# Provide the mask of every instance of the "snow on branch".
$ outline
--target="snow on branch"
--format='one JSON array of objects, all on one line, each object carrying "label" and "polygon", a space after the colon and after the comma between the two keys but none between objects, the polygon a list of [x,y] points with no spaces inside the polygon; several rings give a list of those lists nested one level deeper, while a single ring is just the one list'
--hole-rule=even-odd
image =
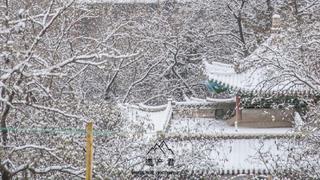
[{"label": "snow on branch", "polygon": [[32,104],[28,103],[25,101],[18,101],[20,102],[16,101],[18,102],[13,102],[13,104],[22,105],[26,105],[30,107],[46,111],[54,112],[62,115],[66,117],[78,119],[84,119],[84,117],[83,116],[79,116],[67,113],[66,111],[63,111],[59,109],[51,107],[41,105],[37,104]]}]

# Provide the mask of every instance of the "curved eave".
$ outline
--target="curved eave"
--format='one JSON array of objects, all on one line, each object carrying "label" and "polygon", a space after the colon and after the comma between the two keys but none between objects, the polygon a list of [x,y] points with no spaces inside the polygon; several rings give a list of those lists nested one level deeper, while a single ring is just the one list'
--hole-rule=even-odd
[{"label": "curved eave", "polygon": [[240,94],[248,94],[265,95],[272,96],[270,95],[283,96],[309,96],[320,95],[320,92],[318,92],[314,90],[305,89],[303,90],[296,90],[292,89],[286,90],[272,90],[254,89],[250,89],[233,85],[222,81],[223,80],[218,80],[211,78],[208,79],[210,80],[233,91],[235,91]]}]

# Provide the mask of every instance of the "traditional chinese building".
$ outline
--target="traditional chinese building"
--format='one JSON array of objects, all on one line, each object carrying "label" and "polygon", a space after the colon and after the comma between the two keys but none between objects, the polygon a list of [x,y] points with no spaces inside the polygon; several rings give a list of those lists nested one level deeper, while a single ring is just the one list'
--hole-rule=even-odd
[{"label": "traditional chinese building", "polygon": [[[290,150],[296,146],[295,137],[300,137],[297,129],[303,122],[300,115],[301,106],[297,106],[297,95],[304,95],[309,96],[315,93],[310,88],[287,77],[280,78],[274,81],[273,77],[278,74],[270,65],[246,67],[240,66],[205,60],[204,64],[208,79],[208,87],[216,93],[224,91],[228,89],[234,93],[235,97],[224,99],[208,98],[204,99],[192,98],[186,102],[175,102],[170,99],[166,106],[153,107],[141,105],[129,108],[132,115],[131,119],[143,117],[149,117],[154,126],[153,132],[157,138],[153,142],[164,140],[174,153],[174,165],[168,169],[173,173],[185,172],[193,177],[221,177],[228,178],[232,176],[247,178],[251,176],[260,176],[266,178],[272,173],[275,162],[268,160],[266,154],[271,157],[278,157],[279,162],[286,159]],[[274,14],[273,19],[272,35],[265,42],[243,61],[248,62],[255,62],[255,59],[264,58],[274,58],[272,49],[281,51],[280,16]],[[155,165],[151,166],[146,163],[136,167],[135,171],[146,172],[155,169]],[[149,153],[146,157],[146,162],[150,162]],[[273,109],[272,104],[278,105]],[[166,168],[163,172],[169,171]]]},{"label": "traditional chinese building", "polygon": [[[280,63],[286,63],[287,59],[279,54],[285,51],[283,37],[280,26],[280,15],[274,14],[271,32],[271,36],[250,55],[241,61],[244,65],[238,63],[232,65],[219,62],[212,62],[204,61],[205,70],[209,81],[208,86],[217,88],[219,86],[225,89],[231,89],[236,95],[236,115],[227,121],[230,125],[248,127],[272,128],[273,127],[294,127],[294,118],[304,105],[303,102],[298,102],[297,95],[311,96],[315,93],[312,89],[302,82],[297,81],[299,78],[292,76],[286,76],[282,74],[275,68],[278,64],[274,63],[275,59]],[[276,108],[271,108],[271,104],[278,105]],[[256,62],[266,62],[261,65]]]}]

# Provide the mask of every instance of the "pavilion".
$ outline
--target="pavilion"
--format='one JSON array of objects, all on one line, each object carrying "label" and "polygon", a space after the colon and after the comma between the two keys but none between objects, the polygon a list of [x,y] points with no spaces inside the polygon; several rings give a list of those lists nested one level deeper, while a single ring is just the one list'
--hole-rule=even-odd
[{"label": "pavilion", "polygon": [[[229,124],[237,126],[266,128],[269,127],[289,127],[293,125],[293,121],[296,111],[293,107],[289,108],[273,109],[265,105],[255,109],[243,109],[241,106],[241,102],[247,106],[253,101],[255,97],[259,96],[269,100],[272,103],[278,101],[282,103],[285,101],[279,101],[279,99],[290,101],[298,101],[294,98],[298,95],[302,95],[309,96],[315,94],[313,90],[305,84],[300,81],[297,81],[297,77],[285,76],[278,72],[274,64],[268,63],[275,59],[284,63],[286,63],[287,59],[281,57],[280,53],[285,51],[284,44],[284,36],[281,32],[280,23],[280,16],[275,13],[272,18],[271,36],[254,51],[254,52],[244,59],[240,61],[240,64],[226,64],[219,62],[212,62],[204,61],[204,65],[207,76],[209,80],[209,84],[217,84],[224,88],[230,89],[234,91],[236,95],[236,116],[228,120]],[[251,102],[245,102],[240,98],[246,98]],[[257,64],[257,62],[267,62],[263,64]],[[258,106],[252,105],[251,108]]]}]

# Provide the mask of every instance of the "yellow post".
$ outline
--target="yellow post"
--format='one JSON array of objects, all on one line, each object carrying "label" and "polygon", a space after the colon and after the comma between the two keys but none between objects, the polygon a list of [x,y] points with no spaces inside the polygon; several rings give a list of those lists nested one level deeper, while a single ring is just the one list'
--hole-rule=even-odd
[{"label": "yellow post", "polygon": [[93,158],[93,122],[88,122],[86,126],[86,180],[92,180]]}]

